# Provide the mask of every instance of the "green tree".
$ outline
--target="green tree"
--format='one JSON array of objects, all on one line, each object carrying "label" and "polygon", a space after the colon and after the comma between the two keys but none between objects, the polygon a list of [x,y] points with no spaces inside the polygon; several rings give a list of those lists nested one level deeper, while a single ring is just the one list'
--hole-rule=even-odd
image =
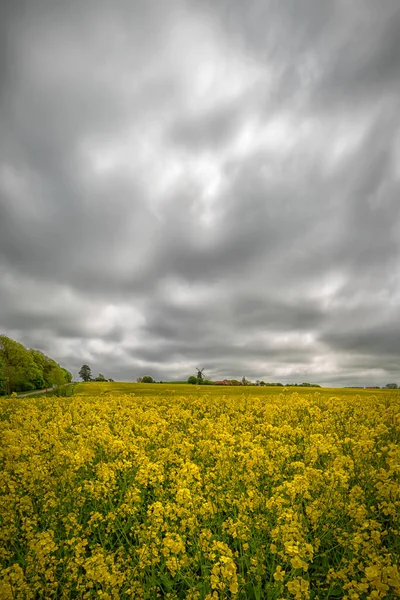
[{"label": "green tree", "polygon": [[31,349],[27,352],[29,352],[39,370],[41,374],[41,379],[37,379],[35,382],[36,389],[41,389],[45,387],[50,387],[52,384],[53,375],[55,369],[61,368],[60,365],[40,351],[35,349]]},{"label": "green tree", "polygon": [[42,375],[40,374],[39,374],[33,378],[32,382],[31,382],[36,390],[42,390],[45,386],[45,381]]},{"label": "green tree", "polygon": [[51,380],[51,384],[55,387],[57,396],[65,395],[66,391],[65,390],[65,386],[67,382],[66,373],[64,368],[58,367],[52,371]]},{"label": "green tree", "polygon": [[65,378],[67,383],[71,383],[72,381],[72,373],[71,373],[66,369],[61,367],[63,370],[65,374]]},{"label": "green tree", "polygon": [[64,368],[57,364],[57,367],[52,370],[49,383],[55,388],[57,396],[66,396],[66,388],[67,384],[71,383],[72,379],[72,374],[68,370]]},{"label": "green tree", "polygon": [[0,378],[3,380],[7,395],[14,391],[28,391],[35,388],[34,381],[38,381],[41,376],[40,370],[36,364],[28,350],[21,344],[9,338],[4,335],[0,335],[0,363],[1,369]]},{"label": "green tree", "polygon": [[84,382],[87,382],[91,380],[91,370],[89,366],[85,364],[83,364],[79,372],[79,375]]},{"label": "green tree", "polygon": [[0,356],[0,396],[4,395],[7,393],[6,386],[6,382],[3,364]]},{"label": "green tree", "polygon": [[0,339],[0,395],[2,392],[9,394],[14,391],[28,391],[51,386],[55,377],[58,378],[58,371],[61,370],[63,374],[66,382],[72,381],[72,375],[67,370],[62,368],[57,362],[47,356],[41,351],[33,349],[27,349],[21,344],[1,334]]},{"label": "green tree", "polygon": [[187,383],[195,385],[196,383],[197,385],[197,381],[198,381],[196,377],[194,376],[190,376],[187,381]]},{"label": "green tree", "polygon": [[107,380],[103,374],[99,373],[97,377],[93,380],[95,381],[100,382],[106,382]]},{"label": "green tree", "polygon": [[145,383],[154,383],[154,381],[152,377],[150,376],[145,376],[142,378],[142,382]]}]

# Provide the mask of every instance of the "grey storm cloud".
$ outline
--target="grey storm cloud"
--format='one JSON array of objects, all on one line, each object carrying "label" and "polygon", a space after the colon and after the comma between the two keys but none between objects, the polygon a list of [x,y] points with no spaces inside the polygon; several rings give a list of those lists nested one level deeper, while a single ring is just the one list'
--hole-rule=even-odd
[{"label": "grey storm cloud", "polygon": [[0,331],[28,345],[48,352],[76,375],[83,361],[114,379],[131,380],[148,372],[160,380],[185,378],[202,365],[209,377],[246,377],[286,382],[310,380],[329,385],[383,384],[399,377],[400,247],[400,121],[400,12],[397,2],[319,2],[173,0],[163,3],[124,0],[57,3],[46,1],[2,3],[0,22]]}]

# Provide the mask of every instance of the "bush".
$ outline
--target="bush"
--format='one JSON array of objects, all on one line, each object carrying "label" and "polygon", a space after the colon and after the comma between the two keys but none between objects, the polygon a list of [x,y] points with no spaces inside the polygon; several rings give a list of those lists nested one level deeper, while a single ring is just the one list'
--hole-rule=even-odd
[{"label": "bush", "polygon": [[43,389],[45,386],[45,381],[41,375],[38,375],[33,379],[31,383],[33,384],[34,388],[34,389],[39,390]]},{"label": "bush", "polygon": [[15,391],[20,392],[25,392],[34,391],[35,389],[35,387],[33,383],[26,381],[21,381],[23,382],[18,382],[15,386]]}]

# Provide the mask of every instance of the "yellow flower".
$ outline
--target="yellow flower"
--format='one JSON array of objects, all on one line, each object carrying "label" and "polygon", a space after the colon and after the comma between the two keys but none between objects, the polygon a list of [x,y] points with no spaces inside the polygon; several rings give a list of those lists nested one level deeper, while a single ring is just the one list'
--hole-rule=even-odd
[{"label": "yellow flower", "polygon": [[291,594],[298,600],[304,599],[308,600],[310,596],[309,593],[309,582],[299,577],[298,577],[293,580],[287,583],[286,586]]},{"label": "yellow flower", "polygon": [[370,566],[365,568],[365,573],[368,580],[372,580],[378,577],[379,575],[379,570],[377,566]]},{"label": "yellow flower", "polygon": [[307,563],[298,556],[296,556],[290,560],[292,567],[296,569],[302,569],[306,571],[308,568],[308,567]]},{"label": "yellow flower", "polygon": [[[181,576],[193,586],[186,600],[196,600],[207,593],[196,587],[200,572],[210,600],[243,594],[244,586],[263,588],[271,576],[265,558],[273,554],[277,565],[272,578],[278,594],[296,600],[308,600],[310,592],[306,569],[314,559],[320,575],[321,589],[341,588],[346,599],[400,597],[400,574],[388,547],[399,532],[397,523],[398,503],[400,393],[352,391],[293,392],[270,388],[225,389],[181,387],[171,394],[165,385],[145,396],[135,383],[136,396],[131,395],[132,384],[106,384],[94,383],[82,387],[73,398],[0,400],[1,467],[0,472],[0,597],[31,598],[54,598],[61,593],[89,600],[97,596],[114,600],[127,596],[137,600],[164,595],[169,600],[181,594]],[[237,571],[241,563],[248,564],[245,582]],[[331,555],[336,568],[323,567]],[[168,579],[169,593],[160,592]]]},{"label": "yellow flower", "polygon": [[278,565],[273,576],[276,582],[277,581],[283,581],[286,573],[281,567],[282,566]]}]

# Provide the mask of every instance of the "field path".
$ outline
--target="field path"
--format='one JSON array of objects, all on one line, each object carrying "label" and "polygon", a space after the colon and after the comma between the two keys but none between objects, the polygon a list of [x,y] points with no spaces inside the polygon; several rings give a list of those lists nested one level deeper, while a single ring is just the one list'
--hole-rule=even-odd
[{"label": "field path", "polygon": [[[32,391],[30,392],[26,392],[17,394],[17,398],[18,396],[19,398],[28,396],[46,393],[54,390],[51,388],[50,387],[45,389]],[[72,385],[71,383],[65,385],[68,385],[66,386]]]}]

